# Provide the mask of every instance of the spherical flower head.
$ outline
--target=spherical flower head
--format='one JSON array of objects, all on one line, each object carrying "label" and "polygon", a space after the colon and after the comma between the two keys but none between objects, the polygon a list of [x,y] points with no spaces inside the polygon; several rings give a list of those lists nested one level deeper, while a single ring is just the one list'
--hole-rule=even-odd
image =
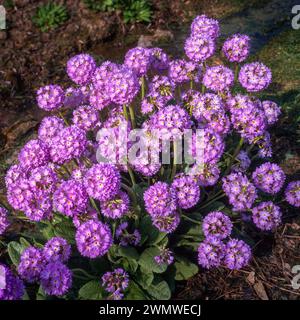
[{"label": "spherical flower head", "polygon": [[135,164],[134,166],[134,170],[142,175],[147,177],[151,177],[157,174],[159,171],[161,167],[161,164],[159,163],[150,163],[146,164],[140,163],[142,164]]},{"label": "spherical flower head", "polygon": [[66,108],[75,108],[82,104],[86,102],[86,100],[88,101],[87,97],[83,92],[82,88],[72,87],[70,87],[65,90],[65,94],[64,105]]},{"label": "spherical flower head", "polygon": [[196,178],[199,185],[204,187],[211,186],[215,185],[219,178],[220,174],[220,169],[219,169],[217,164],[215,163],[203,163],[198,164],[196,163],[191,167],[188,174]]},{"label": "spherical flower head", "polygon": [[106,89],[110,97],[112,102],[119,105],[130,104],[139,91],[140,85],[136,73],[131,69],[125,66],[119,66],[118,71],[113,74],[111,81],[109,85]]},{"label": "spherical flower head", "polygon": [[266,162],[258,167],[253,173],[252,176],[253,181],[256,187],[263,191],[267,193],[274,194],[278,193],[279,192],[283,185],[286,177],[282,169],[276,164],[268,162]]},{"label": "spherical flower head", "polygon": [[15,184],[18,184],[18,181],[26,178],[26,171],[28,171],[19,164],[15,164],[17,165],[12,165],[7,172],[5,178],[5,184],[7,189],[8,189]]},{"label": "spherical flower head", "polygon": [[111,103],[111,98],[105,90],[106,89],[102,87],[92,86],[89,97],[89,101],[90,105],[100,111],[106,107]]},{"label": "spherical flower head", "polygon": [[48,86],[41,87],[37,92],[37,101],[39,108],[43,109],[47,111],[53,111],[58,109],[62,107],[64,102],[64,92],[61,86],[57,85],[46,85]]},{"label": "spherical flower head", "polygon": [[154,76],[152,80],[149,85],[149,96],[153,98],[154,99],[162,99],[164,103],[166,103],[170,100],[174,98],[175,85],[168,77],[164,76]]},{"label": "spherical flower head", "polygon": [[32,191],[29,184],[28,180],[25,178],[21,178],[23,179],[18,179],[17,183],[11,184],[8,189],[7,196],[8,201],[10,205],[11,206],[16,210],[24,211],[26,208],[26,204],[28,203],[28,199],[32,196]]},{"label": "spherical flower head", "polygon": [[74,125],[64,128],[58,135],[53,138],[50,147],[50,154],[51,158],[54,163],[62,164],[73,159],[79,158],[82,155],[86,148],[87,144],[86,132]]},{"label": "spherical flower head", "polygon": [[173,181],[171,186],[175,191],[178,204],[179,207],[183,209],[188,209],[194,207],[198,202],[200,198],[200,189],[196,179],[194,177],[187,175],[178,175]]},{"label": "spherical flower head", "polygon": [[229,203],[233,206],[233,210],[238,212],[250,210],[252,206],[257,197],[256,189],[254,186],[243,173],[239,172],[235,172],[237,173],[232,173],[222,179],[223,185],[223,189],[225,193],[229,199]]},{"label": "spherical flower head", "polygon": [[267,126],[266,116],[263,110],[261,102],[258,99],[243,95],[238,94],[234,97],[228,99],[227,104],[229,108],[231,115],[231,121],[234,128],[236,130],[240,133],[243,138],[247,139],[250,143],[254,140],[256,141],[258,138],[265,134],[265,130]]},{"label": "spherical flower head", "polygon": [[79,85],[83,85],[87,83],[91,80],[93,74],[96,68],[96,64],[94,60],[90,55],[86,54],[79,54],[75,56],[68,60],[67,65],[67,73],[71,80],[75,82],[75,83]]},{"label": "spherical flower head", "polygon": [[190,117],[185,109],[182,108],[178,105],[167,105],[167,106],[159,110],[151,116],[150,121],[150,125],[152,130],[156,130],[156,133],[160,135],[164,139],[173,137],[174,138],[183,133],[184,129],[189,129],[192,123]]},{"label": "spherical flower head", "polygon": [[128,230],[129,225],[128,222],[122,222],[118,227],[116,230],[116,238],[120,241],[120,245],[122,246],[126,246],[130,245],[134,246],[138,246],[141,240],[141,236],[140,232],[136,229],[135,228],[131,234]]},{"label": "spherical flower head", "polygon": [[248,57],[250,50],[250,38],[246,35],[238,34],[234,34],[225,41],[223,45],[222,50],[227,59],[231,62],[235,62],[239,63],[243,61]]},{"label": "spherical flower head", "polygon": [[99,121],[99,115],[98,110],[93,107],[89,105],[82,105],[73,111],[73,117],[72,121],[77,127],[86,131],[91,130],[95,128]]},{"label": "spherical flower head", "polygon": [[147,189],[144,193],[144,197],[145,205],[147,212],[152,216],[162,215],[167,216],[172,213],[177,209],[177,203],[175,190],[171,188],[167,183],[158,181]]},{"label": "spherical flower head", "polygon": [[281,113],[281,109],[276,103],[272,101],[267,100],[262,102],[262,106],[266,117],[267,123],[268,125],[272,125],[277,122],[279,117]]},{"label": "spherical flower head", "polygon": [[115,197],[113,199],[101,202],[101,213],[105,216],[112,219],[116,219],[120,218],[126,214],[129,210],[129,206],[130,200],[129,202],[129,197],[125,192],[121,191],[120,191],[118,195]]},{"label": "spherical flower head", "polygon": [[121,180],[120,173],[114,165],[106,163],[101,163],[92,166],[87,172],[84,178],[84,185],[86,189],[89,196],[98,200],[103,201],[107,201],[112,199],[119,193],[120,189]]},{"label": "spherical flower head", "polygon": [[176,59],[178,60],[174,60],[169,63],[169,70],[168,75],[171,80],[176,83],[184,83],[192,80],[196,82],[198,82],[201,74],[201,69],[200,71],[199,65],[191,61],[187,61],[182,59]]},{"label": "spherical flower head", "polygon": [[231,69],[228,68],[220,65],[218,66],[208,67],[203,77],[203,84],[209,89],[216,92],[221,92],[229,90],[232,86],[234,81],[234,75]]},{"label": "spherical flower head", "polygon": [[39,127],[38,132],[38,139],[42,141],[48,145],[51,144],[53,138],[59,134],[64,128],[64,120],[55,116],[51,116],[49,117],[45,117],[42,121]]},{"label": "spherical flower head", "polygon": [[212,236],[213,236],[219,239],[224,239],[231,235],[232,228],[233,226],[231,221],[229,217],[223,213],[219,211],[212,211],[214,212],[210,212],[204,219],[203,222],[202,227],[205,237]]},{"label": "spherical flower head", "polygon": [[296,181],[293,181],[289,183],[285,191],[285,198],[287,202],[291,205],[296,207],[300,207],[300,180]]},{"label": "spherical flower head", "polygon": [[40,166],[47,164],[50,159],[49,156],[49,150],[45,143],[39,140],[29,140],[31,141],[27,142],[21,150],[18,157],[19,162],[21,167],[25,169],[33,169]]},{"label": "spherical flower head", "polygon": [[167,70],[169,66],[169,59],[167,54],[160,48],[152,48],[151,51],[151,67],[155,70],[159,72],[162,71]]},{"label": "spherical flower head", "polygon": [[60,237],[54,237],[49,240],[48,240],[43,249],[43,254],[44,258],[47,262],[51,262],[58,261],[64,262],[68,261],[69,258],[71,253],[71,247],[65,239]]},{"label": "spherical flower head", "polygon": [[52,193],[55,189],[56,185],[58,182],[58,177],[53,166],[47,165],[39,167],[38,167],[32,170],[28,179],[28,180],[30,187],[36,190],[47,191],[48,193]]},{"label": "spherical flower head", "polygon": [[170,233],[174,232],[178,226],[180,222],[180,216],[177,212],[173,212],[166,215],[158,215],[152,216],[152,222],[155,227],[161,232]]},{"label": "spherical flower head", "polygon": [[195,18],[192,23],[191,28],[191,32],[193,36],[205,36],[214,39],[218,37],[220,33],[220,29],[218,21],[208,17],[205,15],[200,15]]},{"label": "spherical flower head", "polygon": [[170,265],[174,262],[174,255],[172,251],[170,249],[166,248],[162,248],[160,251],[159,255],[155,256],[154,259],[157,264],[161,265],[165,264]]},{"label": "spherical flower head", "polygon": [[237,156],[236,158],[239,162],[238,163],[234,169],[234,170],[239,171],[245,172],[250,166],[251,164],[251,159],[249,157],[247,152],[243,150],[241,150]]},{"label": "spherical flower head", "polygon": [[18,266],[18,272],[21,277],[22,278],[26,281],[30,283],[32,283],[38,281],[40,277],[40,275],[45,265],[43,254],[41,249],[38,249],[34,247],[30,246],[23,251],[20,258],[20,262]]},{"label": "spherical flower head", "polygon": [[0,206],[0,235],[2,235],[7,229],[10,223],[9,224],[8,216],[8,212],[5,208]]},{"label": "spherical flower head", "polygon": [[270,201],[266,201],[268,202],[262,202],[257,206],[252,209],[252,218],[255,225],[260,229],[266,231],[271,231],[278,227],[281,223],[281,216],[282,216],[280,208]]},{"label": "spherical flower head", "polygon": [[242,240],[234,239],[230,239],[226,245],[224,262],[227,267],[232,270],[238,270],[242,268],[248,264],[250,260],[251,256],[251,249],[248,244],[247,244]]},{"label": "spherical flower head", "polygon": [[155,102],[154,104],[149,96],[148,96],[142,100],[141,103],[141,113],[145,115],[152,113],[155,109]]},{"label": "spherical flower head", "polygon": [[206,60],[212,56],[214,54],[215,50],[215,43],[213,39],[208,37],[192,36],[188,38],[187,37],[184,48],[185,52],[189,59],[195,62],[201,62]]},{"label": "spherical flower head", "polygon": [[254,62],[249,64],[245,64],[241,69],[239,73],[239,81],[244,88],[249,92],[258,92],[263,90],[267,88],[271,82],[272,78],[272,74],[270,69],[263,64],[259,62]]},{"label": "spherical flower head", "polygon": [[72,217],[77,214],[85,212],[88,202],[88,196],[84,186],[80,181],[72,180],[63,181],[54,193],[53,196],[53,205],[56,210],[64,215]]},{"label": "spherical flower head", "polygon": [[116,298],[128,287],[129,283],[129,276],[127,272],[121,268],[117,268],[112,272],[107,272],[102,276],[101,281],[102,279],[102,284],[105,288],[106,291],[110,293],[115,294],[115,296],[111,297],[115,300],[120,300]]},{"label": "spherical flower head", "polygon": [[198,250],[198,264],[204,268],[208,269],[216,267],[219,267],[222,261],[223,257],[224,257],[225,247],[224,243],[219,239],[213,236],[209,236],[199,245]]},{"label": "spherical flower head", "polygon": [[47,295],[61,296],[67,293],[71,287],[72,283],[72,273],[68,267],[64,265],[61,261],[55,261],[47,264],[41,273],[41,285],[43,289]]},{"label": "spherical flower head", "polygon": [[210,129],[203,129],[198,131],[192,135],[192,143],[189,147],[188,151],[191,156],[201,164],[210,163],[214,164],[218,162],[222,156],[225,149],[225,144],[223,138],[217,133]]},{"label": "spherical flower head", "polygon": [[131,69],[139,76],[144,76],[147,72],[151,64],[152,54],[152,53],[151,49],[141,47],[138,47],[131,49],[126,53],[125,58],[124,65]]},{"label": "spherical flower head", "polygon": [[24,283],[23,282],[18,276],[14,275],[12,271],[6,266],[4,264],[0,264],[0,272],[1,276],[3,276],[5,280],[5,287],[4,289],[1,285],[0,290],[0,301],[3,300],[21,300],[24,295],[25,291]]},{"label": "spherical flower head", "polygon": [[82,256],[90,258],[95,258],[100,257],[106,254],[113,243],[111,231],[109,227],[105,224],[101,222],[91,220],[84,223],[77,229],[75,237],[76,241],[77,247]]}]

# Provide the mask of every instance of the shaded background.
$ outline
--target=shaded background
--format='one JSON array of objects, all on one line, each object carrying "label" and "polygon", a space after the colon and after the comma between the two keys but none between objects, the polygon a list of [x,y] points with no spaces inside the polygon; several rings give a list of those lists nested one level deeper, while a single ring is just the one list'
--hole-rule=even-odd
[{"label": "shaded background", "polygon": [[[51,83],[58,83],[67,88],[71,83],[66,76],[65,69],[66,61],[74,54],[84,51],[93,55],[99,63],[105,58],[121,62],[127,50],[138,45],[145,46],[162,46],[173,58],[182,55],[184,39],[188,34],[191,20],[197,15],[204,14],[220,19],[222,35],[221,40],[234,33],[246,33],[252,38],[252,55],[250,60],[260,60],[271,68],[273,73],[273,83],[259,98],[277,101],[283,107],[283,114],[278,124],[271,132],[274,149],[274,160],[280,164],[288,175],[288,179],[300,179],[300,30],[293,30],[291,26],[292,10],[293,5],[297,4],[297,0],[185,0],[149,0],[152,14],[150,23],[123,23],[123,11],[95,12],[87,8],[83,1],[77,0],[54,1],[65,5],[68,13],[68,19],[59,27],[44,33],[32,21],[38,7],[49,1],[14,0],[0,1],[7,9],[7,29],[0,32],[0,201],[5,202],[5,194],[3,176],[10,165],[16,161],[16,156],[21,146],[28,140],[35,136],[39,122],[45,113],[37,108],[35,101],[35,92],[41,86]],[[179,284],[175,298],[196,299],[300,299],[300,291],[293,290],[291,286],[292,273],[291,268],[300,262],[300,226],[299,211],[284,208],[285,224],[272,236],[258,235],[252,265],[241,271],[231,271],[220,269],[200,272],[197,276],[186,283]]]}]

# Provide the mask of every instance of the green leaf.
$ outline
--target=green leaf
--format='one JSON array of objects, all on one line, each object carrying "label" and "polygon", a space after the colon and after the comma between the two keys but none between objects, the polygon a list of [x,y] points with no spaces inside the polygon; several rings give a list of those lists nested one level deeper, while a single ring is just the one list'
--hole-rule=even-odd
[{"label": "green leaf", "polygon": [[79,293],[79,298],[85,300],[101,300],[103,297],[103,290],[100,285],[100,281],[95,280],[91,280],[93,281],[88,282],[83,286],[80,288]]},{"label": "green leaf", "polygon": [[142,267],[139,268],[136,278],[137,282],[144,288],[142,289],[147,289],[152,283],[154,279],[154,275],[153,272],[148,272],[150,271]]},{"label": "green leaf", "polygon": [[160,254],[160,250],[158,248],[154,247],[150,247],[143,251],[138,262],[140,266],[141,266],[146,270],[149,272],[160,273],[161,273],[165,272],[168,266],[169,265],[165,264],[160,265],[155,262],[154,257]]},{"label": "green leaf", "polygon": [[163,281],[158,282],[156,281],[152,284],[151,284],[147,290],[148,293],[154,298],[158,300],[169,300],[171,297],[171,292],[169,286],[167,282],[163,280]]},{"label": "green leaf", "polygon": [[128,289],[125,295],[124,299],[127,300],[148,300],[148,298],[145,292],[135,283],[131,281]]},{"label": "green leaf", "polygon": [[47,296],[42,287],[40,286],[38,291],[36,295],[36,300],[47,300]]},{"label": "green leaf", "polygon": [[152,223],[151,218],[147,215],[141,219],[140,227],[141,235],[147,237],[147,241],[146,242],[149,246],[158,244],[161,241],[165,238],[167,234],[159,231],[158,229],[154,227]]},{"label": "green leaf", "polygon": [[130,273],[134,273],[136,272],[138,268],[138,264],[136,260],[129,259],[125,258],[121,258],[120,264],[121,263],[123,265],[124,269]]},{"label": "green leaf", "polygon": [[176,262],[174,263],[175,273],[175,280],[186,280],[190,278],[198,273],[198,266],[187,259],[183,257],[180,257],[176,256]]},{"label": "green leaf", "polygon": [[30,246],[32,245],[24,238],[22,236],[19,240],[21,245],[25,248],[29,247]]},{"label": "green leaf", "polygon": [[124,247],[120,246],[117,250],[116,255],[130,259],[137,260],[139,259],[139,255],[136,249],[133,247],[127,246],[129,247]]},{"label": "green leaf", "polygon": [[23,246],[19,243],[15,241],[13,241],[8,244],[8,253],[11,260],[15,266],[18,266],[20,261],[20,257],[22,253],[25,248],[24,246]]}]

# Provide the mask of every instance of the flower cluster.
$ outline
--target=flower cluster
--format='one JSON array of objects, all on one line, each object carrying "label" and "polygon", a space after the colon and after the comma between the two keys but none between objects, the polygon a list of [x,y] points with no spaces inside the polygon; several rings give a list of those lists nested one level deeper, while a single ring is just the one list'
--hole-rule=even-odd
[{"label": "flower cluster", "polygon": [[20,300],[23,298],[25,291],[25,287],[23,281],[10,270],[6,265],[2,264],[0,264],[0,273],[3,278],[4,276],[5,282],[5,287],[0,286],[0,300]]},{"label": "flower cluster", "polygon": [[129,277],[126,271],[121,268],[117,268],[112,272],[106,272],[102,277],[102,284],[105,288],[107,292],[111,293],[110,299],[115,300],[121,300],[124,296],[123,292],[125,291],[129,284]]}]

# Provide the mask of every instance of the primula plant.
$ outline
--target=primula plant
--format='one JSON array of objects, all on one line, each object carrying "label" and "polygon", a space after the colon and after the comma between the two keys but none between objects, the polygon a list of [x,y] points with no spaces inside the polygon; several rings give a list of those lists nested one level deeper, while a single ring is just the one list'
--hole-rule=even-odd
[{"label": "primula plant", "polygon": [[161,48],[134,48],[128,51],[123,64],[105,61],[98,66],[91,55],[82,53],[70,58],[65,71],[74,84],[66,89],[58,84],[49,84],[37,90],[37,105],[50,113],[40,124],[36,138],[27,142],[19,152],[18,161],[6,173],[7,207],[0,210],[0,232],[5,240],[10,228],[17,221],[24,222],[24,230],[8,243],[8,255],[0,266],[0,276],[6,280],[6,286],[0,290],[0,299],[48,299],[56,297],[67,299],[170,299],[178,281],[186,280],[205,269],[220,268],[239,270],[250,263],[255,242],[251,237],[251,229],[263,236],[274,231],[282,222],[282,211],[279,204],[285,202],[291,206],[300,207],[300,181],[286,182],[284,171],[272,161],[272,149],[269,128],[276,123],[281,113],[280,107],[273,101],[261,101],[254,95],[270,86],[272,77],[271,70],[260,62],[247,63],[250,49],[250,37],[239,34],[231,35],[221,46],[221,53],[216,52],[220,32],[218,22],[201,14],[193,21],[190,34],[184,45],[186,57],[172,60]]}]

